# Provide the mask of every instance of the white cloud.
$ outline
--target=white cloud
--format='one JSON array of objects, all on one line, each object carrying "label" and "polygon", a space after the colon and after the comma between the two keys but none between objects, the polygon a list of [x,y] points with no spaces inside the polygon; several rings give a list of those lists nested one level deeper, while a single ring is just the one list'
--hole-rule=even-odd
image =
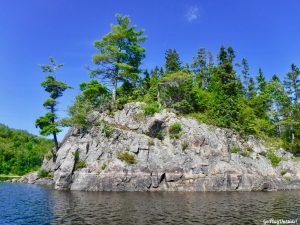
[{"label": "white cloud", "polygon": [[199,17],[200,16],[199,9],[197,6],[191,6],[193,7],[189,7],[185,15],[186,18],[188,22],[191,22],[197,20]]}]

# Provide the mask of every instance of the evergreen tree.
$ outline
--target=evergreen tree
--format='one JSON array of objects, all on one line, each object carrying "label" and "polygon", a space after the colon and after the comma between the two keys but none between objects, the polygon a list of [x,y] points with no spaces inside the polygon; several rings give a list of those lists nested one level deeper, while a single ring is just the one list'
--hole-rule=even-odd
[{"label": "evergreen tree", "polygon": [[232,47],[228,47],[227,49],[228,55],[228,60],[232,65],[235,58],[235,53]]},{"label": "evergreen tree", "polygon": [[278,76],[279,75],[274,74],[271,79],[271,81],[278,82],[280,82],[280,80]]},{"label": "evergreen tree", "polygon": [[292,64],[291,67],[291,71],[287,73],[286,78],[285,76],[284,84],[287,90],[287,92],[291,98],[291,99],[294,103],[298,103],[298,101],[300,97],[300,71],[298,67],[294,64]]},{"label": "evergreen tree", "polygon": [[216,68],[210,82],[209,86],[209,90],[214,93],[211,103],[210,101],[211,114],[217,122],[217,125],[228,127],[232,127],[237,119],[239,109],[238,104],[238,93],[239,95],[238,87],[238,83],[237,79],[236,74],[233,68],[234,52],[235,51],[231,48],[226,49],[222,46],[218,55],[218,60],[219,64]]},{"label": "evergreen tree", "polygon": [[195,74],[199,74],[203,68],[205,68],[207,65],[207,59],[206,50],[203,48],[199,48],[197,54],[197,56],[195,57],[193,57],[193,61],[191,65],[193,69],[194,73]]},{"label": "evergreen tree", "polygon": [[158,87],[157,87],[160,75],[160,70],[157,66],[152,70],[150,72],[150,77],[149,84],[150,86],[148,90],[147,89],[147,94],[145,96],[144,101],[149,102],[158,101],[159,103],[159,96]]},{"label": "evergreen tree", "polygon": [[164,67],[160,67],[158,74],[159,78],[160,77],[164,76],[165,72],[163,68]]},{"label": "evergreen tree", "polygon": [[82,82],[80,85],[80,90],[82,93],[82,95],[83,101],[87,101],[95,108],[99,107],[102,104],[106,101],[109,96],[109,92],[107,88],[102,84],[95,80],[91,80],[90,82]]},{"label": "evergreen tree", "polygon": [[117,24],[111,26],[111,30],[108,34],[104,35],[101,40],[95,41],[95,47],[99,50],[99,54],[94,55],[93,60],[96,65],[98,65],[98,69],[91,70],[91,77],[99,76],[103,79],[107,79],[111,82],[112,86],[112,96],[113,104],[117,103],[116,102],[116,93],[118,86],[118,81],[136,81],[139,77],[140,70],[139,68],[141,64],[142,60],[145,56],[145,49],[139,45],[147,38],[143,35],[144,30],[135,31],[136,27],[130,25],[131,22],[128,16],[116,15],[117,20]]},{"label": "evergreen tree", "polygon": [[175,49],[168,49],[165,54],[165,67],[166,73],[171,73],[176,72],[180,70],[181,70],[181,63],[179,55]]},{"label": "evergreen tree", "polygon": [[192,93],[193,81],[192,76],[191,74],[184,71],[180,71],[173,73],[169,74],[161,79],[158,85],[160,92],[160,97],[162,105],[166,107],[170,107],[173,108],[182,113],[187,113],[191,112],[192,108],[192,97],[191,99]]},{"label": "evergreen tree", "polygon": [[193,62],[192,62],[191,66],[193,69],[194,74],[197,81],[200,87],[204,88],[207,87],[208,79],[207,59],[207,55],[205,50],[204,48],[200,48],[199,50],[198,48],[197,56],[193,58]]},{"label": "evergreen tree", "polygon": [[250,97],[249,89],[250,81],[249,66],[247,60],[244,58],[243,58],[241,63],[242,65],[242,71],[244,87],[244,92],[246,93],[244,93],[247,98],[251,98]]},{"label": "evergreen tree", "polygon": [[146,71],[145,69],[144,73],[144,77],[142,81],[142,86],[141,86],[143,94],[147,94],[146,93],[149,89],[151,86],[150,79],[150,75],[147,69]]},{"label": "evergreen tree", "polygon": [[267,83],[264,75],[261,68],[259,68],[258,74],[256,78],[258,85],[258,91],[261,93],[265,91],[266,85]]},{"label": "evergreen tree", "polygon": [[291,67],[291,71],[287,73],[287,74],[284,81],[284,86],[285,86],[291,102],[287,107],[285,107],[286,114],[285,119],[282,123],[287,126],[287,133],[285,136],[287,143],[291,143],[285,146],[286,148],[291,150],[297,154],[299,154],[300,152],[300,105],[299,101],[300,93],[300,71],[298,67],[294,64],[292,64]]},{"label": "evergreen tree", "polygon": [[[62,64],[57,64],[54,59],[55,58],[50,58],[50,65],[40,65],[42,72],[49,74],[46,78],[40,85],[50,94],[50,98],[45,101],[43,105],[48,111],[45,115],[38,118],[35,123],[36,127],[40,127],[40,134],[46,136],[53,135],[55,146],[56,152],[59,148],[57,137],[57,133],[61,132],[61,129],[59,129],[59,125],[56,120],[58,115],[55,113],[57,110],[56,105],[57,107],[57,99],[62,96],[64,91],[70,87],[66,84],[62,82],[56,80],[55,74],[58,69],[64,65]],[[52,149],[53,161],[56,157],[56,153]]]},{"label": "evergreen tree", "polygon": [[251,76],[249,79],[248,91],[247,89],[248,97],[249,99],[253,99],[255,97],[256,93],[255,83],[253,78]]}]

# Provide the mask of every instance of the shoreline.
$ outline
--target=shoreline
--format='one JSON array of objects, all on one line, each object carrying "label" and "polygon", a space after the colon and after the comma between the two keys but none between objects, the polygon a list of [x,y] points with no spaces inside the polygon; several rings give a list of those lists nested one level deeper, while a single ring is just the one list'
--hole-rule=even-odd
[{"label": "shoreline", "polygon": [[0,178],[3,178],[1,177],[6,178],[20,178],[23,176],[13,175],[0,175]]}]

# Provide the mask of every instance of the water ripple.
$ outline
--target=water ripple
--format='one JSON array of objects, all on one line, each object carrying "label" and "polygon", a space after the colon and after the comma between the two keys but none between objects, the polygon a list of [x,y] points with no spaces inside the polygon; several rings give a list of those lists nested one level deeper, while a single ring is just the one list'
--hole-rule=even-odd
[{"label": "water ripple", "polygon": [[0,183],[0,224],[17,224],[68,224],[72,225],[93,224],[120,224],[124,225],[129,224],[137,224],[141,225],[154,224],[183,224],[187,225],[192,224],[203,224],[207,225],[212,224],[239,224],[263,224],[263,220],[270,219],[297,219],[300,211],[300,191],[274,192],[246,192],[238,193],[234,192],[200,193],[135,193],[121,192],[117,193],[109,192],[85,192],[57,191],[32,185]]}]

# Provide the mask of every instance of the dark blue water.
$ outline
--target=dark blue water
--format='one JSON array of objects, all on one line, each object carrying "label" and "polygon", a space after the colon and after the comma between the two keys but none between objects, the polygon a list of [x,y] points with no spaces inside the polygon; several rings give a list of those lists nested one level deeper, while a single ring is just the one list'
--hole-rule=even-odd
[{"label": "dark blue water", "polygon": [[8,183],[0,183],[0,224],[76,224],[116,224],[120,225],[129,224],[240,224],[264,224],[263,221],[269,219],[295,219],[299,218],[300,223],[300,191],[273,192],[217,193],[116,193],[100,192],[96,193],[86,192],[56,191],[39,186],[31,185]]}]

